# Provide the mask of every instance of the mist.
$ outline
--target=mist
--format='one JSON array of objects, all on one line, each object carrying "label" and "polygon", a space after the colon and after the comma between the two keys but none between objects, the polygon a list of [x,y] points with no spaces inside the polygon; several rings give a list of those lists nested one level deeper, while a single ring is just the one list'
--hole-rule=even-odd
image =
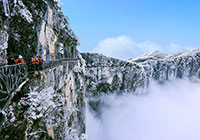
[{"label": "mist", "polygon": [[94,116],[87,108],[87,119],[86,117],[88,139],[91,140],[200,140],[200,134],[199,132],[200,128],[200,82],[192,82],[188,80],[177,80],[175,81],[171,81],[161,85],[157,84],[153,82],[150,86],[147,92],[143,95],[138,96],[131,94],[127,94],[123,96],[110,96],[104,97],[104,99],[106,106],[102,108],[102,114],[98,117]]}]

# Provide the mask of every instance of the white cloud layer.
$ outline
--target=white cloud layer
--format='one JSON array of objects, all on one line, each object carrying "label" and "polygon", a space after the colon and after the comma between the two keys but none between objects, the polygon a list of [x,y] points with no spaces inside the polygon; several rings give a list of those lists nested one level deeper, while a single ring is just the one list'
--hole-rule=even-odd
[{"label": "white cloud layer", "polygon": [[94,140],[199,140],[200,138],[199,129],[200,131],[200,88],[199,83],[193,83],[189,81],[177,80],[178,81],[170,82],[164,85],[160,85],[152,84],[148,91],[148,95],[141,96],[137,96],[129,95],[122,97],[114,97],[106,98],[107,103],[106,108],[103,108],[103,112],[101,118],[94,118],[91,113],[87,112],[87,132],[89,139]]},{"label": "white cloud layer", "polygon": [[104,55],[125,60],[130,58],[137,57],[145,53],[153,51],[158,50],[164,53],[171,54],[180,51],[188,49],[192,49],[189,47],[187,47],[174,43],[169,44],[168,47],[165,47],[158,44],[150,41],[146,41],[138,43],[134,42],[131,37],[122,35],[122,36],[104,39],[105,40],[100,41],[94,49],[93,52],[104,54]]}]

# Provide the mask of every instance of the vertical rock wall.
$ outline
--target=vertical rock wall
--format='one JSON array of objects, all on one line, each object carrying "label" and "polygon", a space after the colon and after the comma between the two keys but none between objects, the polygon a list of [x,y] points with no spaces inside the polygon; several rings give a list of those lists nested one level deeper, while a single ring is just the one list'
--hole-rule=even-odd
[{"label": "vertical rock wall", "polygon": [[0,64],[2,65],[7,63],[6,59],[7,57],[8,40],[8,20],[4,13],[4,7],[2,2],[0,2]]},{"label": "vertical rock wall", "polygon": [[[17,57],[20,53],[24,57],[26,62],[29,63],[32,56],[39,56],[43,57],[45,61],[50,61],[62,59],[67,58],[75,57],[76,52],[76,48],[78,41],[75,35],[71,29],[70,30],[69,24],[66,18],[62,12],[60,7],[59,7],[57,2],[52,0],[37,0],[33,1],[21,0],[9,0],[8,5],[10,8],[10,14],[8,15],[5,14],[3,4],[4,3],[0,2],[0,19],[1,23],[0,28],[0,34],[1,32],[0,38],[1,54],[4,54],[4,56],[0,55],[3,60],[6,55],[6,49],[7,51],[8,57],[11,56]],[[7,36],[3,35],[1,34],[7,34]],[[6,37],[7,40],[3,39]]]},{"label": "vertical rock wall", "polygon": [[[79,62],[71,62],[63,65],[42,71],[34,73],[27,84],[23,88],[15,97],[12,102],[9,106],[7,110],[5,110],[6,114],[6,120],[3,126],[2,133],[1,131],[0,139],[11,139],[15,140],[19,139],[36,140],[46,139],[67,140],[84,140],[85,138],[85,99],[84,95],[85,91],[84,84],[82,80],[83,72]],[[22,101],[21,96],[23,99]]]},{"label": "vertical rock wall", "polygon": [[159,83],[163,83],[168,80],[173,80],[179,78],[188,78],[194,80],[196,80],[200,66],[200,49],[195,49],[188,51],[182,52],[172,55],[162,55],[163,57],[156,57],[161,56],[160,53],[154,56],[150,55],[146,55],[133,60],[129,60],[129,62],[116,59],[104,56],[99,54],[83,53],[82,54],[83,59],[85,59],[86,63],[85,81],[86,91],[86,95],[88,98],[89,106],[98,116],[100,112],[100,106],[104,105],[102,98],[106,95],[111,94],[115,94],[119,95],[123,93],[141,94],[145,93],[145,91],[148,87],[150,82],[153,80]]},{"label": "vertical rock wall", "polygon": [[0,64],[2,64],[2,65],[7,63],[6,58],[7,60],[7,51],[8,45],[7,40],[8,42],[8,36],[7,32],[2,30],[0,33]]},{"label": "vertical rock wall", "polygon": [[[9,106],[5,111],[6,117],[5,123],[3,124],[2,131],[0,135],[0,139],[25,140],[23,139],[30,140],[52,139],[61,140],[85,140],[85,128],[84,117],[85,107],[84,94],[85,90],[81,75],[83,76],[81,62],[76,61],[48,68],[48,63],[46,64],[45,70],[29,73],[29,81],[14,98]],[[12,56],[16,58],[19,55],[23,55],[25,62],[29,66],[32,56],[42,56],[45,62],[59,60],[57,62],[67,58],[73,58],[77,57],[77,53],[76,46],[78,45],[78,41],[72,30],[70,29],[68,21],[62,12],[56,0],[9,0],[8,5],[10,9],[10,12],[5,13],[2,1],[0,1],[0,64],[6,64],[6,58]]]}]

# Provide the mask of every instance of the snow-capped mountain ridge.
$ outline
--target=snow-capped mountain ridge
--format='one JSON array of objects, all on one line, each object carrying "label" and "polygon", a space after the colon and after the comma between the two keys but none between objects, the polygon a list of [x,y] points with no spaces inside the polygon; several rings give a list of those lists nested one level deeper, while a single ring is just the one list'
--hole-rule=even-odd
[{"label": "snow-capped mountain ridge", "polygon": [[141,62],[151,59],[163,59],[168,55],[161,52],[156,50],[156,51],[149,52],[144,54],[141,56],[134,58],[132,58],[126,61],[130,62]]},{"label": "snow-capped mountain ridge", "polygon": [[148,60],[158,60],[165,59],[169,59],[173,58],[172,59],[180,57],[189,56],[194,56],[194,55],[199,53],[200,49],[198,48],[199,49],[194,49],[185,51],[181,51],[170,55],[162,53],[162,52],[156,50],[156,51],[149,52],[142,55],[138,57],[129,59],[128,58],[127,62],[144,62]]},{"label": "snow-capped mountain ridge", "polygon": [[[200,66],[200,49],[195,49],[193,50],[186,51],[170,55],[164,55],[159,52],[148,53],[144,56],[141,57],[143,59],[137,58],[137,60],[144,60],[142,61],[136,61],[136,59],[134,61],[125,61],[112,58],[97,54],[83,53],[82,54],[83,59],[85,59],[86,68],[85,69],[85,77],[86,95],[90,100],[90,104],[92,109],[98,111],[98,106],[101,101],[101,97],[105,95],[110,94],[117,93],[115,94],[127,93],[127,92],[135,94],[140,94],[148,88],[149,83],[153,80],[163,83],[167,80],[172,80],[182,78],[188,78],[197,77],[197,73]],[[106,64],[106,66],[100,66],[98,62]]]}]

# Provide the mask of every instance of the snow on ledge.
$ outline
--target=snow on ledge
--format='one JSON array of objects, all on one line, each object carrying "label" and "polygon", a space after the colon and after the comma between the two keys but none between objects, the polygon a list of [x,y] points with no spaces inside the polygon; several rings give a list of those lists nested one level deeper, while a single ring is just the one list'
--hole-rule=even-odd
[{"label": "snow on ledge", "polygon": [[18,5],[19,11],[19,15],[20,13],[22,17],[26,19],[26,21],[30,22],[29,23],[33,22],[33,21],[32,17],[33,19],[32,15],[29,10],[28,11],[26,7],[21,0],[18,0],[19,7]]}]

